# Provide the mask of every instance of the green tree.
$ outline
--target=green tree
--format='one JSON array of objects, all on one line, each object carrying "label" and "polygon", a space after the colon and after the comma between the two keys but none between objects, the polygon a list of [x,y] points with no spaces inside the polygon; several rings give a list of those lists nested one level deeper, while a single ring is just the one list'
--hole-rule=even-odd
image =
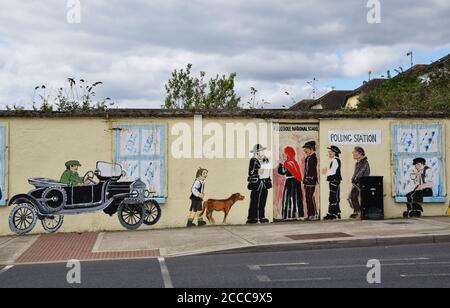
[{"label": "green tree", "polygon": [[450,108],[450,72],[446,69],[436,69],[425,75],[421,75],[408,73],[401,73],[395,77],[388,79],[380,86],[371,92],[362,94],[359,99],[358,109],[365,111],[423,111],[448,111]]},{"label": "green tree", "polygon": [[200,109],[231,109],[238,108],[241,98],[236,93],[234,88],[235,84],[236,73],[221,76],[217,75],[206,83],[205,80],[206,73],[201,71],[198,77],[192,76],[192,64],[188,64],[186,69],[176,70],[172,73],[171,77],[165,85],[166,95],[164,108],[169,109],[202,110]]}]

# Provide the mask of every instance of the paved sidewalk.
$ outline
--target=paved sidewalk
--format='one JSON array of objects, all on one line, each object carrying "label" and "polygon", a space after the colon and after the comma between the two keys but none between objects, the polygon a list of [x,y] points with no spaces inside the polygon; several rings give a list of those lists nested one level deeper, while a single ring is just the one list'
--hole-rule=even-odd
[{"label": "paved sidewalk", "polygon": [[16,264],[50,262],[62,262],[71,259],[85,260],[138,258],[163,256],[168,257],[219,252],[271,251],[276,250],[323,248],[405,244],[450,241],[450,217],[437,217],[403,220],[365,221],[302,222],[279,223],[264,225],[238,226],[212,226],[200,228],[183,228],[175,229],[94,233],[76,234],[53,234],[32,236],[0,238],[0,264]]}]

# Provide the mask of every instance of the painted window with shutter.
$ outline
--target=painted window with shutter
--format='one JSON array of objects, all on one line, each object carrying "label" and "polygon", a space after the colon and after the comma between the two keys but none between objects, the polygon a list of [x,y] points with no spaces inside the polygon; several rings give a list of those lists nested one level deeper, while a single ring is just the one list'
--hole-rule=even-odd
[{"label": "painted window with shutter", "polygon": [[123,125],[115,127],[116,135],[115,139],[116,143],[116,163],[121,165],[126,174],[123,180],[129,181],[133,181],[139,178],[146,183],[148,190],[153,193],[160,203],[164,203],[167,196],[166,191],[166,125]]},{"label": "painted window with shutter", "polygon": [[446,194],[444,182],[443,140],[443,125],[432,124],[393,125],[393,152],[395,168],[394,184],[396,201],[401,203],[406,202],[406,194],[414,190],[420,181],[418,172],[413,164],[413,160],[417,158],[424,158],[426,161],[426,166],[429,168],[427,172],[431,172],[433,180],[433,196],[424,198],[424,202],[432,202],[437,203],[442,202],[446,202]]}]

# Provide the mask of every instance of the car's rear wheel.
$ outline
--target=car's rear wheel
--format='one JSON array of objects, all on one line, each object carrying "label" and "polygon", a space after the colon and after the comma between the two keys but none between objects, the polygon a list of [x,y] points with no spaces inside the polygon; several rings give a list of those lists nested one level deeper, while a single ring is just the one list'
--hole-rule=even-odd
[{"label": "car's rear wheel", "polygon": [[123,227],[129,230],[135,230],[139,228],[143,223],[145,218],[145,214],[144,207],[141,205],[121,204],[118,209],[118,215],[119,221]]},{"label": "car's rear wheel", "polygon": [[149,226],[154,225],[160,220],[161,216],[161,208],[159,204],[155,201],[149,201],[144,204],[145,216],[144,220],[144,224]]},{"label": "car's rear wheel", "polygon": [[27,234],[32,231],[36,224],[37,220],[37,214],[35,208],[31,204],[27,203],[21,203],[14,207],[10,214],[9,219],[9,224],[11,231],[19,235]]},{"label": "car's rear wheel", "polygon": [[53,216],[47,216],[45,217],[41,220],[42,226],[46,232],[50,233],[54,233],[58,231],[62,226],[64,221],[64,216],[62,215],[59,216],[55,215]]}]

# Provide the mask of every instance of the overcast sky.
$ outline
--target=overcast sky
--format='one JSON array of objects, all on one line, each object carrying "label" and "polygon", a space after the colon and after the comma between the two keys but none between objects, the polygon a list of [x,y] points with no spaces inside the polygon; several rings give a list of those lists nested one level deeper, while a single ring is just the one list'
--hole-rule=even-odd
[{"label": "overcast sky", "polygon": [[[67,0],[0,0],[0,106],[17,104],[30,107],[35,86],[45,84],[53,90],[63,86],[67,77],[84,78],[92,82],[103,81],[104,85],[97,96],[113,98],[120,107],[159,107],[163,102],[165,94],[164,85],[173,70],[192,63],[197,71],[202,70],[211,75],[237,72],[237,89],[244,103],[248,99],[250,86],[259,89],[259,99],[270,101],[273,107],[291,105],[293,101],[311,97],[312,89],[306,82],[316,76],[321,93],[333,87],[352,90],[368,78],[368,71],[373,71],[372,77],[382,76],[388,68],[409,67],[408,51],[415,51],[415,63],[428,63],[450,53],[450,0],[381,0],[381,24],[368,24],[367,19],[367,0],[161,0],[81,0],[81,24],[67,23]],[[286,96],[285,91],[291,92],[291,97]]]}]

